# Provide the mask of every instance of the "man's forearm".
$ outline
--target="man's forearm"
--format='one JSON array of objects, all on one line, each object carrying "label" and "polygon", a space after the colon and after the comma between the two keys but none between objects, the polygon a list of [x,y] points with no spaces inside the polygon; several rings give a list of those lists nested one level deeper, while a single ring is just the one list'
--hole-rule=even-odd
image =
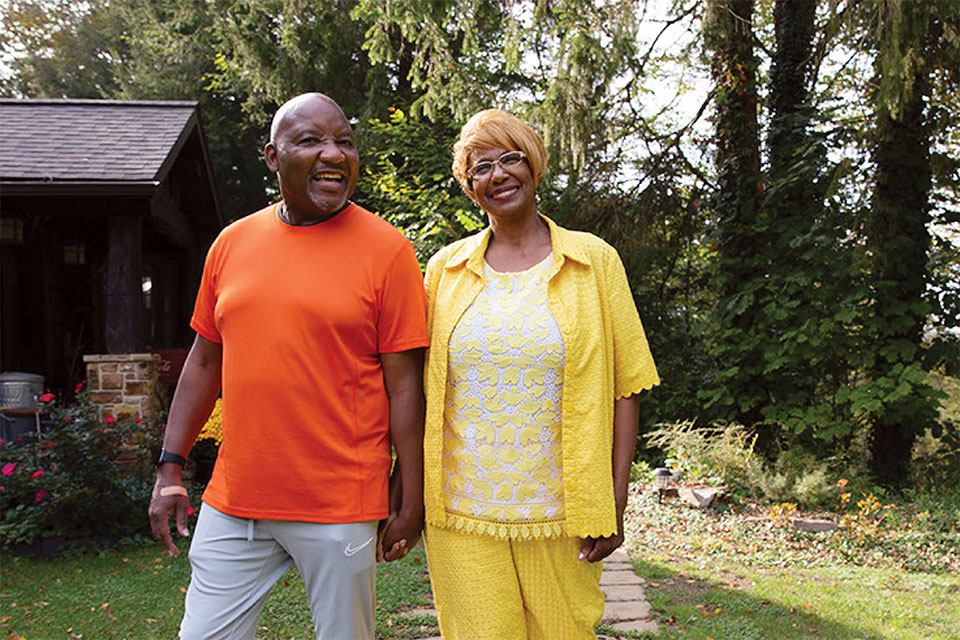
[{"label": "man's forearm", "polygon": [[397,458],[391,490],[391,511],[395,511],[395,500],[398,493],[400,497],[399,510],[406,515],[419,515],[423,505],[423,439],[425,404],[422,383],[423,349],[418,349],[397,353],[381,354],[385,384],[389,405],[389,429]]},{"label": "man's forearm", "polygon": [[176,388],[168,417],[163,446],[167,450],[186,457],[215,404],[221,382],[221,346],[198,336],[186,360]]},{"label": "man's forearm", "polygon": [[424,402],[422,393],[412,392],[411,397],[400,399],[391,398],[390,412],[391,436],[397,456],[395,472],[401,500],[399,510],[408,513],[419,512],[423,505],[423,434]]}]

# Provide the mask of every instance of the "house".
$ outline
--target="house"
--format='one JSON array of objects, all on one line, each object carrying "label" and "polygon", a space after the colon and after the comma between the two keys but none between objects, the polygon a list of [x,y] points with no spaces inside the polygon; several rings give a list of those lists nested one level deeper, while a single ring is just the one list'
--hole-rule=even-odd
[{"label": "house", "polygon": [[45,376],[47,389],[68,389],[86,378],[84,355],[135,353],[188,347],[192,339],[189,319],[207,248],[223,224],[196,102],[170,101],[151,102],[59,99],[0,99],[0,323],[0,370],[35,372]]}]

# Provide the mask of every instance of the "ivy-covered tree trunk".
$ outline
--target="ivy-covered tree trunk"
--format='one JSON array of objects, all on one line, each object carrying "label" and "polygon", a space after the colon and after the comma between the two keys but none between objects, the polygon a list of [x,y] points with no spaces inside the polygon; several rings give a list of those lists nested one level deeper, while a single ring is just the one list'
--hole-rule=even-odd
[{"label": "ivy-covered tree trunk", "polygon": [[752,340],[751,329],[759,312],[757,297],[764,265],[756,250],[758,242],[763,242],[756,233],[760,186],[757,112],[756,63],[752,30],[753,0],[709,0],[704,34],[715,90],[716,165],[718,176],[718,190],[714,202],[717,217],[716,246],[713,279],[718,298],[716,319],[717,341],[712,353],[719,364],[713,388],[704,394],[713,415],[752,424],[761,418],[760,409],[767,397],[762,376],[763,359],[759,344]]},{"label": "ivy-covered tree trunk", "polygon": [[774,21],[776,44],[771,70],[770,97],[772,117],[767,141],[770,152],[770,182],[780,182],[784,185],[774,206],[781,217],[805,211],[820,198],[813,192],[815,185],[809,172],[805,172],[804,179],[797,179],[796,172],[812,165],[804,160],[804,155],[809,147],[808,129],[811,118],[811,108],[809,102],[809,88],[816,1],[777,0],[774,10]]},{"label": "ivy-covered tree trunk", "polygon": [[879,401],[872,412],[872,469],[877,480],[888,486],[900,487],[906,482],[913,442],[918,434],[933,423],[936,415],[920,362],[922,331],[929,309],[924,297],[928,280],[929,220],[931,176],[928,133],[925,121],[925,105],[929,90],[929,71],[923,57],[928,49],[930,14],[926,3],[881,1],[879,49],[875,66],[879,89],[876,94],[877,138],[875,150],[876,180],[868,229],[874,280],[874,315],[869,333],[874,342],[876,357],[869,382]]}]

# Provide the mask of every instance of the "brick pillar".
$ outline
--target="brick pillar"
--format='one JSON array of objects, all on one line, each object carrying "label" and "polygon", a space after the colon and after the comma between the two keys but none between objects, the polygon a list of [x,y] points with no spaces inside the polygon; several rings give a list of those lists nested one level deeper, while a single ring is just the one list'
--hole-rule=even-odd
[{"label": "brick pillar", "polygon": [[[100,420],[112,416],[118,418],[154,417],[159,412],[158,391],[158,371],[159,355],[146,353],[127,354],[84,355],[87,371],[87,387],[92,399],[100,405]],[[136,468],[141,434],[136,434],[124,445],[117,461],[126,474]]]},{"label": "brick pillar", "polygon": [[87,370],[87,387],[91,396],[101,407],[101,417],[147,417],[156,415],[159,408],[158,397],[158,365],[160,358],[158,354],[135,353],[130,354],[88,355],[83,357]]}]

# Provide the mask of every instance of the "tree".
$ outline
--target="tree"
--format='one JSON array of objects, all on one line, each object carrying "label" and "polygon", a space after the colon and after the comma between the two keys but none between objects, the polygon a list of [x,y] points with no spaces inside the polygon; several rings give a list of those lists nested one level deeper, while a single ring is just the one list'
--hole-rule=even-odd
[{"label": "tree", "polygon": [[764,357],[757,339],[751,335],[751,329],[760,311],[757,297],[762,293],[764,264],[757,251],[767,239],[757,235],[760,185],[760,164],[757,113],[756,59],[754,53],[753,18],[754,0],[709,0],[704,28],[704,40],[715,85],[715,128],[717,188],[713,204],[717,216],[714,244],[716,248],[713,279],[718,298],[713,353],[719,364],[713,388],[703,395],[720,416],[729,419],[738,418],[752,424],[761,421],[760,409],[768,400],[763,379]]},{"label": "tree", "polygon": [[868,327],[879,348],[871,368],[871,386],[878,400],[872,410],[871,439],[873,473],[883,484],[901,487],[906,480],[912,446],[917,434],[932,425],[937,415],[921,359],[922,332],[930,307],[926,300],[928,269],[931,175],[929,134],[924,112],[930,92],[931,53],[937,41],[931,9],[927,3],[904,3],[881,0],[878,4],[878,48],[875,65],[878,88],[875,94],[876,124],[876,177],[868,233],[872,261],[875,317]]},{"label": "tree", "polygon": [[242,96],[218,90],[211,79],[221,77],[219,46],[212,28],[216,8],[204,0],[95,0],[82,4],[58,0],[27,0],[12,3],[3,10],[3,27],[12,36],[4,40],[3,51],[10,57],[13,74],[0,85],[5,93],[27,97],[163,100],[198,100],[222,207],[227,219],[237,217],[264,205],[267,173],[259,154],[250,152],[263,146],[261,129],[245,120],[241,108]]}]

